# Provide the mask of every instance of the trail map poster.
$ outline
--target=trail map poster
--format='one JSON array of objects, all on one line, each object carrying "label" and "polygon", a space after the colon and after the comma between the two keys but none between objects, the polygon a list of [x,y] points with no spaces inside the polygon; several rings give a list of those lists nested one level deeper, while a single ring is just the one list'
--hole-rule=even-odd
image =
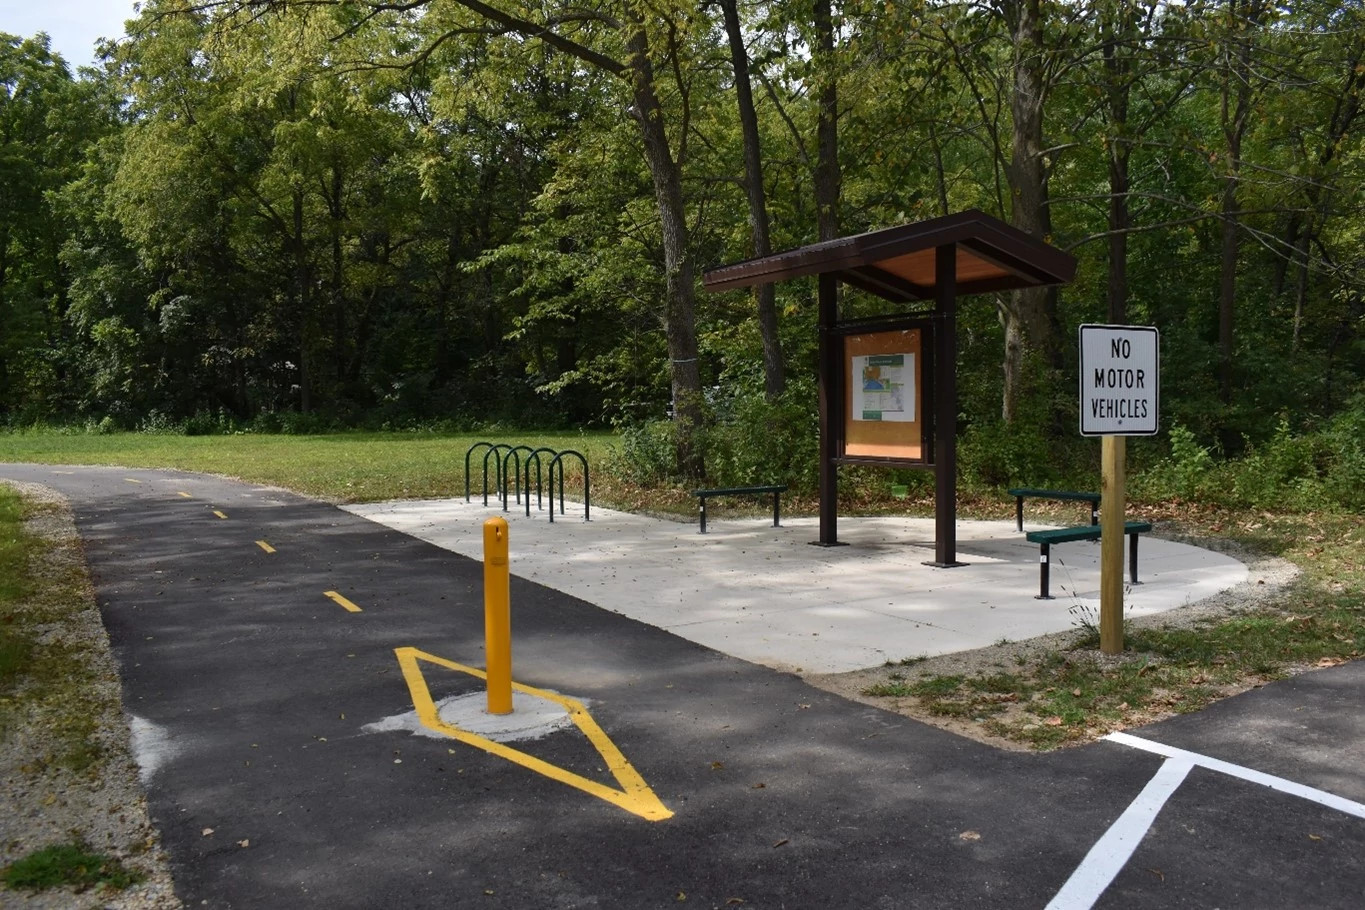
[{"label": "trail map poster", "polygon": [[915,421],[915,383],[914,378],[915,354],[903,353],[856,356],[852,358],[852,377],[854,398],[851,416],[853,420],[876,421]]},{"label": "trail map poster", "polygon": [[925,463],[923,412],[924,329],[907,328],[848,335],[844,337],[844,408],[842,456],[914,463]]}]

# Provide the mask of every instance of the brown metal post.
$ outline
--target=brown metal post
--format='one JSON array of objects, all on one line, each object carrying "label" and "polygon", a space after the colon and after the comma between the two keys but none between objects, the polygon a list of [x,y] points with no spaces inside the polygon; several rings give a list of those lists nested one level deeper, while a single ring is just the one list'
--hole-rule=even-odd
[{"label": "brown metal post", "polygon": [[819,486],[820,504],[818,545],[837,546],[837,474],[838,440],[843,420],[843,394],[840,338],[834,332],[837,319],[837,278],[832,273],[821,273],[818,278],[819,371],[818,394],[820,428],[819,457]]},{"label": "brown metal post", "polygon": [[936,559],[931,565],[939,567],[951,567],[963,565],[956,560],[956,438],[957,434],[956,357],[957,350],[955,321],[957,281],[956,266],[956,244],[949,243],[936,248],[936,322],[934,334],[934,412]]}]

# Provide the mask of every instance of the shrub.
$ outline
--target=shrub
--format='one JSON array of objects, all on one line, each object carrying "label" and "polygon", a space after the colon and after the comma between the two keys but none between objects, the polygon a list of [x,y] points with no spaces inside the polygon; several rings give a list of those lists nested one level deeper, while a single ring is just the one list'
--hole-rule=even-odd
[{"label": "shrub", "polygon": [[1210,480],[1217,463],[1208,449],[1200,445],[1193,432],[1177,423],[1169,433],[1170,453],[1132,481],[1133,491],[1154,499],[1193,499],[1210,496],[1215,488]]}]

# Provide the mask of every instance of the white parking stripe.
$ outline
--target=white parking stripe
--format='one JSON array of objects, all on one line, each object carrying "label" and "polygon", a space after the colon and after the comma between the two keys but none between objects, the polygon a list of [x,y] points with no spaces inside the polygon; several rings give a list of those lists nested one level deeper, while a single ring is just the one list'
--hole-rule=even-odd
[{"label": "white parking stripe", "polygon": [[1274,789],[1359,818],[1365,818],[1365,805],[1318,789],[1214,758],[1123,733],[1117,732],[1104,737],[1110,741],[1163,756],[1167,759],[1144,789],[1092,848],[1057,894],[1047,906],[1047,910],[1089,910],[1127,862],[1151,826],[1156,816],[1193,767],[1201,767]]},{"label": "white parking stripe", "polygon": [[1092,848],[1058,893],[1047,906],[1047,910],[1089,910],[1127,862],[1151,826],[1157,814],[1186,777],[1195,763],[1185,758],[1171,758],[1166,761],[1137,797]]},{"label": "white parking stripe", "polygon": [[1110,733],[1104,739],[1171,758],[1183,758],[1199,766],[1255,783],[1314,802],[1356,817],[1365,818],[1365,805],[1309,786],[1220,760],[1123,733]]}]

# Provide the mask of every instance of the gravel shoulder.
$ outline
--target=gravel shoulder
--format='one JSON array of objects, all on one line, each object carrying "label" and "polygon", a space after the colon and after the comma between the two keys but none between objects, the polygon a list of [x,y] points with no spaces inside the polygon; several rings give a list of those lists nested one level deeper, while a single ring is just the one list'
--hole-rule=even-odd
[{"label": "gravel shoulder", "polygon": [[[145,794],[131,750],[129,722],[122,709],[120,676],[88,579],[78,588],[79,603],[67,604],[37,630],[39,652],[81,662],[95,682],[81,691],[82,709],[94,714],[90,765],[76,772],[51,759],[60,748],[50,701],[22,688],[0,702],[0,862],[0,868],[43,847],[82,840],[95,852],[114,858],[145,876],[141,882],[123,891],[54,889],[37,892],[7,890],[0,884],[0,905],[17,910],[84,910],[89,907],[116,910],[169,910],[183,906],[174,893],[168,862],[147,812]],[[38,507],[25,528],[48,543],[36,555],[41,576],[88,578],[81,543],[68,505],[53,489],[38,485],[4,481]]]}]

